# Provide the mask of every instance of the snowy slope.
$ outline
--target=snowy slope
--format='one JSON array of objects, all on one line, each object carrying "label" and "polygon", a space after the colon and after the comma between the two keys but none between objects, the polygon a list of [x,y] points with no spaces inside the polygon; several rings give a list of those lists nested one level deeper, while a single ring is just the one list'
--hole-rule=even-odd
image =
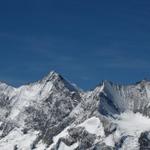
[{"label": "snowy slope", "polygon": [[147,150],[150,146],[150,82],[144,80],[132,85],[122,85],[114,84],[113,82],[105,81],[94,89],[86,92],[82,91],[61,76],[61,75],[53,71],[43,78],[43,79],[33,83],[16,88],[12,87],[0,82],[0,150],[28,150],[32,149],[39,150],[109,150],[139,150]]}]

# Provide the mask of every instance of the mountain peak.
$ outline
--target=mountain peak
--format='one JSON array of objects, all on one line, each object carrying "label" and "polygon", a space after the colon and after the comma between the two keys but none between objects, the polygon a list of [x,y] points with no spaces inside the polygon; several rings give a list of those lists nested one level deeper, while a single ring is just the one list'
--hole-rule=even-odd
[{"label": "mountain peak", "polygon": [[51,71],[47,74],[49,75],[47,75],[42,79],[45,81],[54,81],[60,78],[62,78],[61,75],[60,76],[57,72],[53,71]]},{"label": "mountain peak", "polygon": [[53,71],[50,71],[48,75],[52,76],[53,75],[59,75],[56,71],[52,70]]},{"label": "mountain peak", "polygon": [[42,79],[41,82],[45,82],[43,83],[47,82],[51,82],[55,85],[60,85],[64,86],[70,90],[73,91],[78,91],[78,88],[75,86],[69,81],[63,77],[61,77],[63,76],[58,73],[54,71],[50,71],[52,72],[48,72],[50,73]]}]

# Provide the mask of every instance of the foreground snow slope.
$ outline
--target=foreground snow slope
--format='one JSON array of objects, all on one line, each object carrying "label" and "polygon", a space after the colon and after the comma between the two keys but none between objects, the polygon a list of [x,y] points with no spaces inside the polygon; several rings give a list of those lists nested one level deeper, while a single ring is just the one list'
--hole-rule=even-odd
[{"label": "foreground snow slope", "polygon": [[113,149],[128,150],[148,150],[150,146],[150,82],[144,80],[133,85],[129,85],[125,86],[112,83],[113,82],[105,81],[93,90],[86,92],[82,91],[70,83],[57,73],[53,71],[41,80],[31,84],[22,86],[18,88],[11,87],[4,83],[0,83],[0,150],[28,150],[32,149],[39,150],[95,150],[109,150]]}]

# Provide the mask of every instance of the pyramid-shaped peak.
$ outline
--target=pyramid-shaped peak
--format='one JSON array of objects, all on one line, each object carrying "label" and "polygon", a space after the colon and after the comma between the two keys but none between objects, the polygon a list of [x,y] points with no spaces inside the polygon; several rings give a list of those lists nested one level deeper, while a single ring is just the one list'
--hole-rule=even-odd
[{"label": "pyramid-shaped peak", "polygon": [[48,77],[59,76],[61,75],[55,71],[50,71],[48,75]]},{"label": "pyramid-shaped peak", "polygon": [[77,91],[78,90],[77,87],[76,88],[73,84],[63,77],[58,73],[54,71],[50,71],[47,76],[46,76],[39,82],[44,82],[44,83],[48,82],[52,82],[55,86],[59,87],[60,85],[65,87],[72,91]]},{"label": "pyramid-shaped peak", "polygon": [[49,72],[49,75],[60,75],[55,71],[53,70]]},{"label": "pyramid-shaped peak", "polygon": [[54,81],[58,79],[62,78],[62,76],[56,72],[55,71],[51,71],[47,74],[49,75],[46,75],[43,79],[43,80],[48,81]]}]

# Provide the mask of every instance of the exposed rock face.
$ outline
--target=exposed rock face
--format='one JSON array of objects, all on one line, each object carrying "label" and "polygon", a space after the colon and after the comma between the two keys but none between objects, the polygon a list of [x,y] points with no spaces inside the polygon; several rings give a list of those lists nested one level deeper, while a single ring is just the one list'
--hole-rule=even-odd
[{"label": "exposed rock face", "polygon": [[134,85],[124,86],[118,85],[111,82],[105,81],[104,84],[104,89],[100,97],[102,98],[101,103],[102,103],[101,105],[102,107],[105,106],[102,111],[102,113],[107,114],[114,115],[114,113],[121,113],[128,110],[135,112],[139,112],[143,114],[144,115],[150,115],[149,109],[150,95],[150,82],[142,81]]},{"label": "exposed rock face", "polygon": [[0,149],[5,150],[28,150],[32,149],[39,150],[120,150],[139,150],[137,149],[143,150],[148,149],[150,144],[149,134],[150,128],[150,82],[146,81],[142,81],[133,85],[124,86],[115,84],[111,82],[105,81],[94,89],[94,90],[86,92],[81,91],[76,87],[75,87],[61,76],[55,72],[50,72],[50,74],[39,81],[34,83],[16,88],[7,85],[3,83],[0,83]]},{"label": "exposed rock face", "polygon": [[146,150],[150,149],[150,132],[146,132],[148,131],[144,132],[143,132],[140,137],[139,140],[140,146],[140,150]]}]

